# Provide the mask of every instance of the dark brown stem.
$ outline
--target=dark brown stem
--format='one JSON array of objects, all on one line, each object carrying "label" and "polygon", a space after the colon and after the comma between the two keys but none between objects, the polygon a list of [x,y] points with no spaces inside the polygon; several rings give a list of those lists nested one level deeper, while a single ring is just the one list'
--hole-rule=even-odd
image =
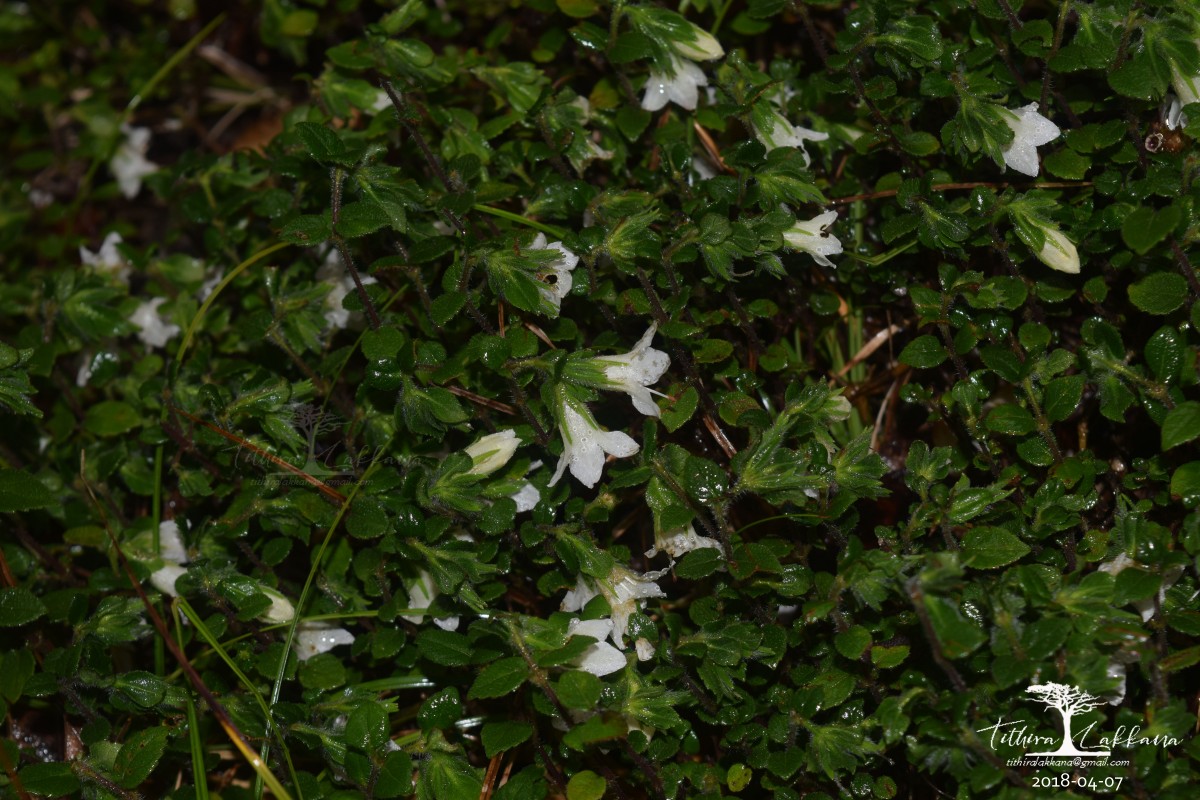
[{"label": "dark brown stem", "polygon": [[1005,14],[1014,30],[1020,30],[1023,26],[1021,20],[1017,17],[1008,1],[1009,0],[998,0],[998,3]]},{"label": "dark brown stem", "polygon": [[[380,319],[374,305],[366,291],[345,240],[336,231],[332,238],[341,256],[343,264],[351,276],[361,303],[366,311],[373,330],[378,330],[381,325]],[[332,184],[331,197],[331,218],[335,230],[340,217],[342,205],[342,192],[344,176],[344,171],[340,167],[333,169],[331,179]]]},{"label": "dark brown stem", "polygon": [[1200,299],[1200,279],[1197,278],[1196,272],[1186,254],[1175,237],[1171,235],[1168,239],[1173,254],[1174,254],[1177,266],[1187,281],[1191,290],[1193,300]]},{"label": "dark brown stem", "polygon": [[961,693],[967,691],[967,685],[955,668],[946,658],[924,603],[924,595],[914,578],[908,583],[908,594],[920,621],[923,632],[931,648],[931,654],[934,660],[950,681],[955,690]]}]

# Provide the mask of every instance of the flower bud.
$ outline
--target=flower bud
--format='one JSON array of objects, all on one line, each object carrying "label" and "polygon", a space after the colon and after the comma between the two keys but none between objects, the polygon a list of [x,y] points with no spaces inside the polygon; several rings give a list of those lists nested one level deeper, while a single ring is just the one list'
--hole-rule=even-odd
[{"label": "flower bud", "polygon": [[468,474],[483,476],[489,475],[504,466],[512,458],[520,442],[513,429],[508,429],[484,436],[465,448],[465,452],[472,458],[474,463]]}]

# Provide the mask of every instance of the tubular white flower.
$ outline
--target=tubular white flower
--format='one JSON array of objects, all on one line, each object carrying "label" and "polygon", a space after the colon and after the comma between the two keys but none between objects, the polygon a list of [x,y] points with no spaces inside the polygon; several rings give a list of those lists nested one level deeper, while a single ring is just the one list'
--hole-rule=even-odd
[{"label": "tubular white flower", "polygon": [[604,618],[593,620],[582,621],[573,619],[568,624],[568,638],[577,635],[587,636],[596,639],[596,643],[588,647],[574,663],[576,667],[599,677],[621,670],[626,666],[626,657],[620,650],[605,641],[611,634],[614,626],[612,619]]},{"label": "tubular white flower", "polygon": [[109,274],[127,285],[129,281],[130,265],[116,247],[123,242],[121,235],[116,232],[111,232],[106,235],[98,250],[94,253],[81,245],[79,251],[81,263],[85,266],[93,268],[96,272]]},{"label": "tubular white flower", "polygon": [[128,199],[133,199],[139,194],[144,177],[157,171],[158,165],[145,159],[145,154],[148,150],[151,133],[146,127],[131,127],[126,125],[121,128],[126,137],[109,163],[109,167],[123,195]]},{"label": "tubular white flower", "polygon": [[651,71],[644,88],[645,93],[641,104],[643,109],[649,111],[657,111],[665,107],[668,102],[673,102],[687,110],[695,110],[698,100],[698,87],[708,85],[707,76],[696,63],[685,58],[678,58],[672,55],[670,74]]},{"label": "tubular white flower", "polygon": [[149,579],[152,585],[160,591],[172,597],[179,597],[176,586],[176,581],[183,575],[187,573],[187,569],[175,563],[168,563],[152,573]]},{"label": "tubular white flower", "polygon": [[632,438],[623,432],[603,430],[585,406],[566,399],[561,399],[559,408],[560,428],[564,449],[549,485],[555,485],[569,466],[572,475],[588,488],[592,488],[601,477],[606,453],[621,457],[636,455],[640,448]]},{"label": "tubular white flower", "polygon": [[164,318],[157,312],[157,308],[166,302],[166,298],[160,297],[141,303],[127,320],[139,328],[138,337],[148,348],[163,348],[170,339],[178,335],[181,331],[181,327],[166,322]]},{"label": "tubular white flower", "polygon": [[1060,135],[1060,129],[1051,121],[1038,112],[1038,103],[1034,102],[1026,106],[1013,110],[1004,110],[1004,119],[1013,132],[1015,138],[1003,154],[1006,165],[1019,172],[1031,177],[1037,177],[1039,170],[1037,147],[1049,143]]},{"label": "tubular white flower", "polygon": [[665,396],[647,387],[658,381],[670,365],[670,357],[664,352],[650,347],[657,327],[656,323],[651,325],[631,351],[620,355],[599,357],[593,360],[603,367],[608,384],[607,388],[623,391],[630,395],[635,409],[647,416],[659,417],[661,412],[651,395]]},{"label": "tubular white flower", "polygon": [[[439,593],[438,589],[430,574],[422,569],[415,580],[406,582],[409,598],[407,607],[411,609],[427,609]],[[460,621],[458,616],[433,618],[434,624],[443,630],[452,631],[456,630]],[[415,624],[421,624],[427,615],[422,614],[403,615],[403,619]]]},{"label": "tubular white flower", "polygon": [[629,618],[638,608],[639,601],[649,598],[666,597],[665,593],[655,581],[666,574],[667,570],[657,571],[641,574],[617,564],[606,579],[593,582],[581,575],[577,578],[577,586],[565,595],[560,610],[571,612],[580,610],[598,594],[602,594],[608,602],[611,610],[612,629],[611,634],[613,643],[620,649],[625,649],[624,638],[627,631]]},{"label": "tubular white flower", "polygon": [[656,648],[650,641],[643,637],[639,637],[635,642],[635,650],[639,661],[646,661],[652,658],[656,652]]},{"label": "tubular white flower", "polygon": [[279,592],[261,585],[258,589],[271,600],[271,606],[259,615],[258,619],[271,624],[284,624],[290,622],[296,614],[293,604]]},{"label": "tubular white flower", "polygon": [[655,535],[655,545],[644,554],[650,559],[661,551],[667,553],[672,559],[676,559],[693,550],[704,548],[714,548],[720,551],[721,545],[717,540],[697,534],[693,525],[689,524],[686,529],[680,529],[667,533]]},{"label": "tubular white flower", "polygon": [[638,601],[649,598],[666,597],[665,593],[655,582],[665,571],[647,573],[643,575],[618,565],[610,575],[609,582],[601,582],[601,591],[609,602],[612,611],[613,629],[612,636],[614,644],[623,649],[629,618],[638,608]]},{"label": "tubular white flower", "polygon": [[836,211],[829,211],[809,220],[797,223],[784,233],[784,238],[788,245],[795,249],[807,252],[820,264],[831,267],[836,266],[826,257],[844,252],[840,241],[825,229],[833,224],[838,216]]},{"label": "tubular white flower", "polygon": [[337,646],[352,644],[356,638],[351,632],[344,628],[334,627],[329,623],[321,621],[305,621],[298,624],[295,649],[299,660],[304,661],[322,653],[328,652]]},{"label": "tubular white flower", "polygon": [[784,147],[799,148],[806,166],[810,163],[810,158],[803,146],[805,141],[823,141],[829,138],[828,134],[794,125],[777,111],[771,108],[768,115],[756,115],[753,126],[755,137],[769,150]]},{"label": "tubular white flower", "polygon": [[179,530],[178,524],[174,519],[161,521],[159,529],[159,554],[163,560],[177,564],[186,564],[189,560],[186,549],[182,541]]},{"label": "tubular white flower", "polygon": [[468,472],[473,475],[486,476],[506,465],[520,444],[520,440],[511,428],[484,436],[465,448],[464,452],[472,458],[474,464]]},{"label": "tubular white flower", "polygon": [[[1185,105],[1200,102],[1200,74],[1185,76],[1172,63],[1172,85],[1181,105]],[[1197,41],[1197,46],[1200,47],[1200,41]]]},{"label": "tubular white flower", "polygon": [[560,254],[559,258],[549,264],[552,273],[555,278],[553,284],[547,285],[543,280],[538,287],[543,299],[553,310],[556,317],[561,308],[561,301],[570,291],[573,285],[572,272],[578,264],[579,257],[565,247],[560,241],[547,243],[546,235],[539,232],[529,247],[536,250],[557,250]]}]

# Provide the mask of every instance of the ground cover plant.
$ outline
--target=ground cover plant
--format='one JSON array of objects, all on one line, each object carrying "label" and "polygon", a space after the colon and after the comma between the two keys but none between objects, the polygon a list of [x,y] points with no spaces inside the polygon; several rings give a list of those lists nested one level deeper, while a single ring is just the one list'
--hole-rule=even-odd
[{"label": "ground cover plant", "polygon": [[9,798],[605,798],[1194,797],[1198,780],[1200,393],[1197,389],[1200,7],[1163,0],[824,0],[333,0],[109,2],[0,5],[0,104],[6,157],[0,163],[0,531],[0,793]]}]

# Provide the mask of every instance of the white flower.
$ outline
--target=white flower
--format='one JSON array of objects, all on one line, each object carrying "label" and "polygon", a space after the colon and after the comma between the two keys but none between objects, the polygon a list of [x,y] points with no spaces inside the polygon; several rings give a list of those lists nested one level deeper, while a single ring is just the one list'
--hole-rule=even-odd
[{"label": "white flower", "polygon": [[612,633],[614,625],[611,619],[606,618],[584,621],[572,619],[568,627],[568,638],[577,635],[587,636],[596,639],[596,643],[588,647],[575,662],[576,667],[599,677],[621,670],[626,666],[626,656],[619,650],[605,641]]},{"label": "white flower", "polygon": [[635,409],[647,416],[660,417],[660,410],[654,401],[652,395],[665,396],[646,387],[658,381],[670,365],[670,358],[666,353],[649,347],[657,328],[656,323],[651,325],[631,351],[621,355],[600,357],[594,360],[602,366],[610,388],[625,392],[630,395]]},{"label": "white flower", "polygon": [[661,535],[656,534],[654,546],[644,554],[650,559],[661,551],[666,553],[673,559],[679,558],[692,550],[704,548],[713,548],[721,550],[721,545],[717,540],[697,534],[693,525],[689,524],[686,529],[681,529]]},{"label": "white flower", "polygon": [[136,197],[140,191],[143,177],[157,171],[158,166],[144,157],[149,146],[150,132],[148,128],[123,126],[122,131],[125,137],[109,164],[110,170],[117,181],[122,194],[129,199]]},{"label": "white flower", "polygon": [[[1200,102],[1200,74],[1185,76],[1172,63],[1172,85],[1182,107],[1190,104]],[[1197,41],[1196,45],[1200,48],[1200,41]]]},{"label": "white flower", "polygon": [[603,595],[610,605],[613,626],[611,634],[613,643],[620,649],[625,649],[624,638],[627,630],[629,617],[638,609],[638,601],[649,598],[666,597],[665,593],[654,581],[666,574],[666,570],[641,574],[617,565],[606,579],[598,581],[596,587],[582,575],[577,578],[577,587],[565,596],[561,607],[562,611],[579,611],[598,593]]},{"label": "white flower", "polygon": [[511,428],[484,436],[465,448],[464,452],[472,458],[473,465],[467,474],[483,476],[489,475],[504,466],[511,459],[521,441]]},{"label": "white flower", "polygon": [[1080,259],[1075,245],[1058,230],[1052,227],[1042,227],[1045,238],[1045,243],[1037,255],[1039,259],[1048,266],[1056,270],[1070,274],[1078,274],[1080,270]]},{"label": "white flower", "polygon": [[157,311],[158,307],[166,302],[166,298],[160,297],[141,303],[127,320],[139,328],[138,337],[148,348],[163,348],[170,339],[178,335],[181,331],[179,326],[168,323]]},{"label": "white flower", "polygon": [[173,597],[177,597],[176,580],[187,572],[186,568],[174,563],[168,563],[152,573],[149,580],[153,586],[163,593]]},{"label": "white flower", "polygon": [[1006,165],[1023,174],[1033,177],[1037,177],[1039,170],[1037,147],[1048,143],[1060,135],[1060,129],[1052,122],[1038,112],[1038,103],[1034,102],[1026,106],[1013,110],[1004,110],[1005,121],[1013,131],[1014,137],[1012,142],[1003,154]]},{"label": "white flower", "polygon": [[355,640],[355,636],[344,628],[333,628],[330,623],[319,621],[304,621],[298,625],[295,649],[299,660],[304,661],[322,653],[328,652],[337,646],[352,644]]},{"label": "white flower", "polygon": [[646,661],[650,659],[654,656],[656,649],[654,645],[644,637],[639,637],[635,642],[635,650],[639,661]]},{"label": "white flower", "polygon": [[1160,112],[1163,122],[1169,130],[1176,130],[1177,128],[1186,127],[1188,120],[1186,115],[1182,111],[1182,105],[1180,99],[1175,95],[1168,93],[1163,102]]},{"label": "white flower", "polygon": [[753,127],[756,138],[769,150],[784,147],[800,148],[806,166],[810,163],[810,159],[803,147],[804,141],[823,141],[829,138],[828,134],[793,125],[780,113],[768,107],[769,113],[755,115]]},{"label": "white flower", "polygon": [[701,68],[691,60],[678,58],[671,55],[671,74],[667,74],[651,71],[644,88],[645,92],[641,105],[644,110],[655,111],[662,109],[668,102],[673,102],[687,110],[695,110],[698,99],[698,88],[708,84],[707,77]]},{"label": "white flower", "polygon": [[85,247],[80,246],[79,251],[81,263],[86,266],[92,267],[96,272],[108,274],[127,284],[129,280],[130,267],[124,256],[118,251],[117,246],[123,242],[120,233],[110,232],[106,236],[97,252],[93,253]]},{"label": "white flower", "polygon": [[296,614],[293,604],[279,592],[264,586],[258,586],[259,590],[271,600],[271,606],[259,615],[259,619],[270,624],[284,624],[290,622]]},{"label": "white flower", "polygon": [[639,446],[632,438],[623,432],[602,430],[585,406],[581,406],[582,412],[576,409],[573,403],[563,399],[560,405],[560,432],[563,438],[564,448],[553,477],[548,484],[554,486],[569,466],[572,475],[588,488],[592,488],[601,477],[606,453],[621,457],[631,456],[638,452]]},{"label": "white flower", "polygon": [[181,538],[178,523],[174,519],[161,521],[159,529],[159,555],[163,560],[180,564],[186,564],[189,560],[187,552]]},{"label": "white flower", "polygon": [[547,242],[546,236],[539,232],[529,247],[536,250],[557,250],[561,255],[549,264],[551,272],[546,275],[547,280],[552,273],[555,279],[549,286],[542,280],[538,287],[543,299],[553,310],[552,316],[557,316],[561,307],[561,301],[570,291],[573,285],[572,272],[578,264],[579,257],[563,246],[562,242]]},{"label": "white flower", "polygon": [[784,234],[785,241],[793,248],[807,252],[820,264],[831,267],[835,266],[826,256],[843,253],[843,249],[839,240],[825,230],[835,222],[838,216],[836,211],[829,211],[810,220],[796,223]]},{"label": "white flower", "polygon": [[516,503],[517,512],[519,513],[533,510],[541,499],[539,490],[530,482],[525,482],[518,491],[509,497]]},{"label": "white flower", "polygon": [[[407,583],[409,598],[407,607],[411,609],[427,609],[439,593],[438,589],[430,574],[421,569],[416,579]],[[453,631],[457,629],[460,620],[458,616],[433,618],[435,625],[444,630]],[[427,615],[423,614],[403,615],[406,621],[419,625]]]}]

